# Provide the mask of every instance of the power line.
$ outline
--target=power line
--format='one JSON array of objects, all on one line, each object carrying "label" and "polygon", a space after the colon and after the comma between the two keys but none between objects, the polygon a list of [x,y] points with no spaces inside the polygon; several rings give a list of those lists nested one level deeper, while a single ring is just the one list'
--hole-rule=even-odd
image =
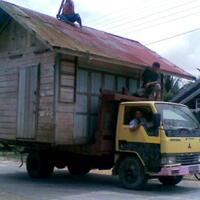
[{"label": "power line", "polygon": [[[163,3],[161,7],[160,5],[158,6],[153,6],[151,7],[147,6],[141,7],[144,9],[131,10],[134,11],[135,15],[134,14],[133,16],[131,12],[131,15],[126,16],[125,18],[128,18],[128,16],[134,17],[135,16],[137,17],[137,14],[140,14],[143,10],[143,13],[145,9],[144,8],[154,9],[157,8],[163,7]],[[100,18],[103,18],[100,23],[96,23],[96,24],[101,25],[110,25],[110,22],[109,24],[105,24],[105,21],[106,19],[102,17]],[[123,16],[124,17],[124,12],[123,14],[121,14],[117,17]],[[113,17],[113,19],[108,15],[109,18],[116,21]],[[195,1],[200,1],[198,0],[192,0]],[[96,21],[94,19],[91,21]],[[133,9],[131,7],[128,8]],[[123,20],[119,20],[117,21],[121,21]],[[165,6],[167,5],[166,3]],[[98,22],[97,20],[96,22]],[[121,10],[122,12],[122,9]]]},{"label": "power line", "polygon": [[[148,15],[132,20],[126,21],[126,22],[127,25],[125,26],[129,26],[128,23],[131,23],[135,21],[138,22],[138,20],[140,20],[148,18],[152,16],[158,15],[158,14],[175,8],[184,6],[188,4],[188,3],[186,4],[181,4],[178,6],[172,7],[165,10],[160,11],[156,13],[150,14],[152,15]],[[178,15],[176,14],[184,12],[188,10],[188,8],[185,9],[178,12],[174,12],[174,14],[169,14],[159,18],[159,20],[170,16],[170,17],[174,15]],[[148,20],[146,21],[147,22],[141,23],[135,26],[140,26],[144,24],[146,24],[153,21],[157,19],[157,18],[152,19],[154,20]],[[115,29],[119,26],[124,25],[124,23],[119,24],[114,26],[108,27],[111,29]],[[198,6],[196,6],[189,9],[192,9],[200,7],[200,5]],[[194,0],[192,0],[193,3]]]},{"label": "power line", "polygon": [[176,21],[189,17],[199,14],[200,14],[200,11],[190,14],[185,15],[177,18],[172,18],[174,19],[167,20],[163,22],[158,23],[151,25],[141,28],[135,29],[129,29],[132,31],[125,32],[121,32],[124,34],[128,34],[137,32],[143,30],[155,27],[161,25],[174,21]]},{"label": "power line", "polygon": [[145,44],[145,45],[149,46],[147,45],[150,45],[162,42],[168,40],[178,37],[189,34],[195,32],[200,31],[200,28],[196,28],[198,29],[195,29],[185,32],[174,35],[169,37],[165,38],[155,41]]},{"label": "power line", "polygon": [[[113,15],[117,16],[119,16],[117,15],[122,16],[120,12],[121,12],[122,9],[120,7],[120,11],[119,9],[114,11],[115,12],[108,13],[102,16],[101,17],[101,18],[96,20],[96,22],[100,22],[101,24],[102,20],[104,23],[104,19],[103,18],[109,17]],[[139,5],[144,9],[144,8],[148,8],[150,6],[141,6],[144,5],[148,4],[144,2],[147,2],[145,0],[140,3],[143,3]],[[128,7],[123,8],[124,10],[127,9],[129,10],[132,9],[130,6]],[[87,22],[92,22],[95,20],[93,19],[92,19]],[[153,3],[149,2],[150,5]],[[139,12],[141,9],[138,9]],[[119,12],[120,13],[117,12],[118,10]]]},{"label": "power line", "polygon": [[[193,0],[191,1],[190,1],[186,3],[180,4],[176,6],[171,7],[167,9],[159,11],[155,13],[156,12],[149,14],[151,15],[146,15],[142,17],[139,17],[133,20],[129,20],[128,22],[131,22],[129,23],[136,21],[151,17],[151,16],[158,15],[160,13],[165,12],[169,10],[173,10],[179,7],[181,7],[185,6],[189,4],[192,5],[190,4],[197,3],[193,1],[200,1],[198,0]],[[124,21],[125,20],[129,18],[131,18],[127,16],[127,17],[124,18],[120,20],[119,19],[117,23],[116,22],[117,25],[112,26],[112,28],[116,28],[115,27],[123,25],[125,23],[121,23],[119,24],[118,22]],[[108,26],[111,24],[106,23],[108,24],[103,24],[104,26]],[[132,15],[134,16],[131,16],[132,18],[137,15]],[[99,23],[96,23],[96,25],[99,25]],[[127,21],[126,22],[127,24]]]}]

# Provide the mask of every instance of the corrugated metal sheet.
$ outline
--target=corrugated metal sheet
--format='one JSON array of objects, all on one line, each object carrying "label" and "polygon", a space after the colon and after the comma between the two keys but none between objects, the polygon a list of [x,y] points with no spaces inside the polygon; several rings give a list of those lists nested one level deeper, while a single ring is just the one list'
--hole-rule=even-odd
[{"label": "corrugated metal sheet", "polygon": [[0,8],[1,8],[11,15],[11,16],[25,27],[32,31],[42,40],[47,44],[52,47],[58,47],[62,49],[73,50],[71,51],[84,53],[88,55],[90,54],[103,57],[104,58],[120,61],[126,63],[131,63],[135,65],[144,66],[151,66],[154,61],[157,61],[161,63],[161,70],[165,72],[187,78],[192,78],[191,75],[160,56],[156,53],[139,43],[139,42],[117,36],[101,31],[86,27],[80,28],[60,21],[55,18],[27,9],[2,1],[0,1]]}]

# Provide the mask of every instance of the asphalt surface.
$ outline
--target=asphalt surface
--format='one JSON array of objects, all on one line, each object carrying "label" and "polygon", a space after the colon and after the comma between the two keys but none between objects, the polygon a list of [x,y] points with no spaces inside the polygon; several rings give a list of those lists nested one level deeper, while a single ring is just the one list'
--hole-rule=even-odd
[{"label": "asphalt surface", "polygon": [[159,182],[155,181],[150,181],[145,190],[141,191],[136,191],[128,190],[121,188],[117,178],[106,175],[101,175],[92,173],[82,178],[74,178],[70,176],[66,170],[56,170],[54,174],[50,179],[46,180],[36,180],[30,179],[26,172],[25,167],[18,169],[19,163],[14,162],[10,161],[0,161],[0,200],[69,200],[138,200],[185,200],[189,199],[196,200],[200,200],[200,182],[194,181],[182,181],[178,186],[174,187],[166,187],[162,186]]}]

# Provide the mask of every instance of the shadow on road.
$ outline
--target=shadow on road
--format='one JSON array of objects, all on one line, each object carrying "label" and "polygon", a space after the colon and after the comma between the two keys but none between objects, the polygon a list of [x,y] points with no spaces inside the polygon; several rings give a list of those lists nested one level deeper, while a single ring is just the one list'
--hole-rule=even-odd
[{"label": "shadow on road", "polygon": [[[121,193],[132,194],[134,191],[134,194],[141,194],[141,191],[126,190],[122,188],[117,178],[106,175],[102,175],[96,174],[91,173],[83,177],[79,178],[70,176],[65,170],[57,170],[51,178],[43,180],[35,179],[30,179],[26,172],[21,172],[23,171],[12,173],[6,173],[0,175],[0,180],[4,182],[13,184],[18,186],[23,185],[29,186],[32,188],[43,190],[51,188],[55,191],[58,190],[68,191],[74,193],[74,190],[78,196],[79,195],[87,192],[100,191],[98,192],[105,191],[119,192]],[[174,187],[167,187],[162,185],[156,181],[150,181],[146,188],[142,192],[143,194],[148,193],[153,193],[165,195],[171,195],[175,194],[183,195],[188,193],[192,191],[199,190],[199,188],[192,184],[192,182],[186,184],[184,183],[178,186]]]}]

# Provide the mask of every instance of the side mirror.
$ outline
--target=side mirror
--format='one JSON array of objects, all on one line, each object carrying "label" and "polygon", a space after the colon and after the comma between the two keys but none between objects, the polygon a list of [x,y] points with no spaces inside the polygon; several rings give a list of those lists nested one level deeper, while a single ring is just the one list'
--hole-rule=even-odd
[{"label": "side mirror", "polygon": [[153,116],[153,125],[155,129],[156,127],[156,129],[160,127],[161,119],[161,115],[158,113],[154,113]]}]

